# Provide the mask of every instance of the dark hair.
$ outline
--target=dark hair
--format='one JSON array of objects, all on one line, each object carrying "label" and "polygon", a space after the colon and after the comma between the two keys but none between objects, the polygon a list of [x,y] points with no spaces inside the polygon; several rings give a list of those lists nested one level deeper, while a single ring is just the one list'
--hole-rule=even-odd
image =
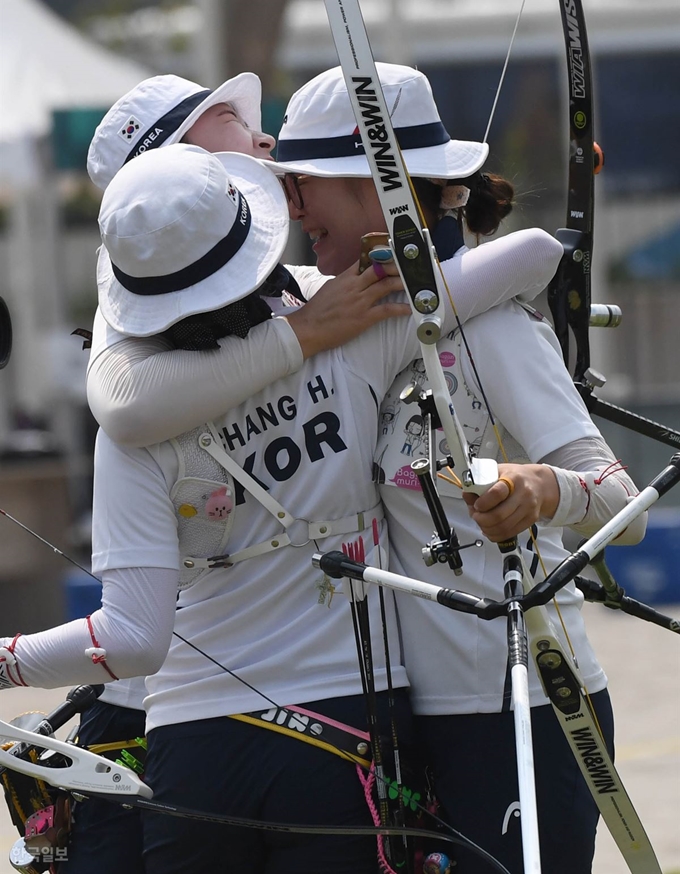
[{"label": "dark hair", "polygon": [[[490,173],[477,173],[470,177],[448,181],[447,185],[460,185],[470,188],[468,203],[459,212],[471,233],[486,236],[495,233],[501,222],[513,209],[514,187],[506,178]],[[440,203],[442,195],[442,187],[426,178],[412,177],[413,186],[428,222],[436,222],[441,215]]]},{"label": "dark hair", "polygon": [[497,230],[500,223],[513,209],[514,186],[506,179],[496,174],[485,173],[479,175],[471,187],[468,202],[462,210],[466,224],[471,232],[480,235],[491,235]]},{"label": "dark hair", "polygon": [[205,351],[219,348],[218,340],[231,334],[242,338],[246,337],[250,328],[272,317],[272,310],[256,291],[244,298],[214,311],[198,313],[187,317],[174,324],[163,333],[176,348],[191,351]]},{"label": "dark hair", "polygon": [[231,334],[244,339],[251,328],[272,317],[272,310],[262,297],[280,297],[284,289],[295,297],[302,299],[298,285],[287,269],[278,263],[269,275],[259,287],[244,298],[213,311],[199,313],[189,316],[174,324],[164,334],[176,348],[192,351],[203,351],[219,348],[218,340]]}]

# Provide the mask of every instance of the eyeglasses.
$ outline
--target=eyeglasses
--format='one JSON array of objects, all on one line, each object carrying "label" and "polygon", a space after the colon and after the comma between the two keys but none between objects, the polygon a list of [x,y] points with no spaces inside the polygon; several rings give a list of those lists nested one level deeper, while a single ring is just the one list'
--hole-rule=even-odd
[{"label": "eyeglasses", "polygon": [[282,178],[282,183],[288,200],[295,209],[304,209],[304,201],[298,179],[305,177],[290,173],[286,173]]}]

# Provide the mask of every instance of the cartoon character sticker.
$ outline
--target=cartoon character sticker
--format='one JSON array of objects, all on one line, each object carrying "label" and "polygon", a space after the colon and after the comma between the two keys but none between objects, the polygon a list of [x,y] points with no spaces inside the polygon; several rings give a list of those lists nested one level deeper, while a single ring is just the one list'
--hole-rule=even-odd
[{"label": "cartoon character sticker", "polygon": [[396,407],[394,404],[390,403],[382,408],[381,417],[381,430],[383,435],[394,434],[397,414]]},{"label": "cartoon character sticker", "polygon": [[212,492],[206,501],[204,511],[208,519],[217,521],[222,520],[227,518],[233,508],[233,503],[231,495],[228,491],[227,486],[223,486]]},{"label": "cartoon character sticker", "polygon": [[424,421],[422,416],[416,414],[409,419],[404,429],[405,439],[400,453],[411,457],[416,449],[422,444],[424,437]]}]

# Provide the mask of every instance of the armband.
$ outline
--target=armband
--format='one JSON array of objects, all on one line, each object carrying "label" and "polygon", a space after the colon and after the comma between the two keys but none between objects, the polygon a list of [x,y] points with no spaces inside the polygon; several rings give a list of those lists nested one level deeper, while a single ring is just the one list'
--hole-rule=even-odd
[{"label": "armband", "polygon": [[99,663],[114,681],[119,679],[111,670],[106,662],[107,654],[105,649],[101,647],[95,635],[90,615],[85,617],[88,629],[93,646],[85,649],[84,653],[95,665]]},{"label": "armband", "polygon": [[0,647],[0,689],[27,685],[23,680],[15,652],[16,642],[21,635],[17,633],[10,644]]}]

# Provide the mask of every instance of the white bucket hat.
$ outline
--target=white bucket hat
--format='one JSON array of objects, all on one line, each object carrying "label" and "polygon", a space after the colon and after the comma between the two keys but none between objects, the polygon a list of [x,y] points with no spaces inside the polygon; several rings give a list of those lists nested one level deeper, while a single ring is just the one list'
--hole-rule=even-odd
[{"label": "white bucket hat", "polygon": [[159,333],[192,314],[214,311],[245,297],[261,285],[278,263],[287,241],[289,221],[285,195],[277,177],[255,158],[231,152],[211,154],[195,146],[179,144],[147,152],[121,169],[104,193],[98,221],[104,246],[100,249],[97,272],[100,309],[109,325],[120,333],[142,337]]},{"label": "white bucket hat", "polygon": [[[336,67],[322,73],[308,82],[292,96],[288,104],[278,143],[276,172],[289,172],[318,176],[366,177],[371,175],[341,68]],[[412,176],[442,178],[465,178],[480,169],[488,156],[488,145],[480,142],[452,140],[441,122],[428,79],[420,72],[410,67],[385,63],[376,63],[391,120],[408,170]]]},{"label": "white bucket hat", "polygon": [[144,80],[119,99],[105,115],[96,130],[88,151],[87,170],[93,182],[104,190],[115,175],[126,162],[147,150],[178,142],[204,112],[213,105],[228,102],[232,104],[239,115],[252,130],[261,130],[261,82],[254,73],[244,72],[228,80],[212,91],[186,79],[173,75],[161,75]]}]

